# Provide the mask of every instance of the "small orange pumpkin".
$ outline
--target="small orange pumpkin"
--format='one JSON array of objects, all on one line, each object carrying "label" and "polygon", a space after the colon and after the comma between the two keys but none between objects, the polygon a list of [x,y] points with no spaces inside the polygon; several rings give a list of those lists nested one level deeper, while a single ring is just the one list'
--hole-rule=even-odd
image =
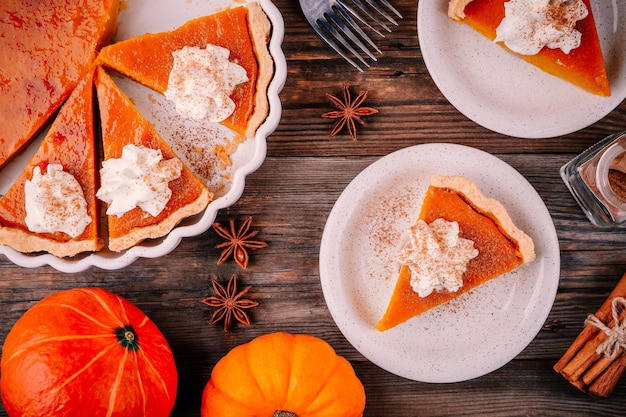
[{"label": "small orange pumpkin", "polygon": [[174,404],[177,388],[177,372],[170,347],[157,326],[137,307],[127,300],[103,289],[83,288],[57,292],[36,303],[15,323],[5,340],[0,363],[0,391],[5,408],[9,416],[53,416],[57,417],[100,416],[169,416]]},{"label": "small orange pumpkin", "polygon": [[248,343],[235,347],[216,364],[203,393],[201,417],[246,417],[250,416],[283,417],[362,417],[365,405],[365,391],[349,362],[337,354],[327,342],[314,336],[302,334],[294,335],[280,332],[260,336]]}]

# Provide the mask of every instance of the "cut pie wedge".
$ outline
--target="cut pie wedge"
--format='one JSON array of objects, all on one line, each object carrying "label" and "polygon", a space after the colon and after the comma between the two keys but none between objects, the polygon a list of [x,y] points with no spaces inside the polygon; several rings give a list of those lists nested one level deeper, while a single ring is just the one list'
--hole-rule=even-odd
[{"label": "cut pie wedge", "polygon": [[425,297],[421,297],[413,289],[410,282],[412,271],[406,264],[401,266],[399,276],[386,311],[376,326],[379,331],[385,331],[402,323],[411,318],[449,301],[494,278],[506,273],[535,258],[534,245],[531,238],[515,226],[505,208],[498,201],[486,197],[474,183],[462,177],[450,177],[433,175],[422,206],[419,218],[429,224],[440,218],[459,224],[459,237],[474,241],[474,246],[478,251],[478,255],[470,260],[462,277],[463,283],[458,291],[436,290]]},{"label": "cut pie wedge", "polygon": [[[21,252],[34,252],[45,251],[60,257],[69,257],[85,251],[97,251],[104,245],[99,236],[99,224],[98,203],[95,196],[96,183],[96,155],[94,135],[93,67],[84,77],[63,106],[38,149],[6,194],[0,200],[0,243],[7,245]],[[25,183],[32,180],[35,167],[45,174],[51,165],[59,165],[74,177],[80,186],[86,203],[87,213],[91,221],[80,235],[73,238],[64,232],[46,233],[36,233],[30,231],[26,221]],[[46,201],[44,205],[54,205],[54,201]]]},{"label": "cut pie wedge", "polygon": [[[146,239],[153,239],[166,235],[181,221],[204,210],[212,198],[212,195],[200,180],[183,163],[180,177],[170,182],[169,187],[172,193],[163,210],[154,217],[137,206],[121,216],[108,215],[108,248],[113,251],[122,251]],[[102,68],[98,67],[95,78],[101,121],[104,161],[114,158],[121,158],[124,146],[131,144],[161,151],[162,157],[166,160],[177,158],[177,156],[152,125],[142,116],[129,99],[117,86],[111,78]]]},{"label": "cut pie wedge", "polygon": [[204,48],[209,44],[225,48],[230,51],[229,60],[243,67],[247,73],[248,81],[238,85],[231,96],[236,106],[235,111],[222,123],[240,134],[253,137],[257,129],[267,116],[269,109],[267,89],[274,73],[273,62],[267,48],[271,27],[267,17],[258,3],[251,3],[246,6],[242,6],[192,20],[172,31],[153,34],[147,34],[118,42],[103,48],[98,57],[100,63],[160,93],[167,91],[169,76],[174,64],[172,53],[186,46]]},{"label": "cut pie wedge", "polygon": [[4,0],[0,4],[0,110],[0,165],[2,165],[26,144],[44,125],[68,97],[92,63],[100,47],[108,41],[115,25],[118,8],[118,0],[95,0],[79,1],[57,0],[46,1]]},{"label": "cut pie wedge", "polygon": [[[576,85],[594,94],[601,96],[610,96],[611,93],[603,56],[594,18],[589,0],[583,0],[589,12],[585,18],[577,22],[575,28],[582,34],[580,47],[574,49],[567,54],[560,49],[552,49],[545,46],[537,55],[527,55],[515,54],[544,71]],[[486,37],[493,41],[496,37],[496,30],[505,15],[505,0],[450,0],[448,15],[453,19],[467,24]],[[497,43],[510,51],[502,42]]]}]

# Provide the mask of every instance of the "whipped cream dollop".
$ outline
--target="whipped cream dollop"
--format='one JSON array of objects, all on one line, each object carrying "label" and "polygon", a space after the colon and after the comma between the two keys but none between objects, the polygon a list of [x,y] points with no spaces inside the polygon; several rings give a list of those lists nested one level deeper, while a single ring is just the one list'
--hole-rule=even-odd
[{"label": "whipped cream dollop", "polygon": [[428,224],[421,220],[409,228],[410,241],[400,252],[397,256],[397,260],[410,268],[411,272],[410,284],[414,291],[421,297],[426,297],[434,291],[444,290],[455,293],[463,285],[462,276],[466,270],[468,262],[478,255],[478,250],[474,248],[474,241],[459,237],[459,227],[457,222],[452,222],[439,218]]},{"label": "whipped cream dollop", "polygon": [[123,148],[121,158],[112,158],[104,161],[100,170],[101,186],[96,195],[101,200],[109,204],[106,214],[120,216],[136,207],[140,208],[152,216],[157,216],[165,207],[171,196],[172,192],[168,183],[180,177],[182,170],[182,162],[177,158],[163,160],[161,150],[128,144]]},{"label": "whipped cream dollop", "polygon": [[212,122],[221,122],[230,116],[235,110],[235,104],[230,97],[236,86],[248,80],[246,70],[238,64],[229,61],[230,50],[210,44],[205,49],[186,46],[179,50],[173,52],[174,62],[173,67],[169,75],[168,87],[164,94],[167,98],[175,103],[176,110],[181,116],[197,120],[206,119]]},{"label": "whipped cream dollop", "polygon": [[26,181],[24,187],[25,195],[26,225],[31,232],[40,233],[51,233],[62,232],[74,238],[80,236],[92,220],[88,214],[86,201],[81,186],[72,174],[64,171],[62,165],[56,164],[49,164],[44,175],[39,166],[34,167],[32,179]]},{"label": "whipped cream dollop", "polygon": [[495,42],[503,42],[512,51],[525,55],[535,55],[545,46],[554,49],[560,48],[566,55],[572,50],[580,46],[582,34],[574,28],[577,21],[583,19],[588,16],[589,12],[582,0],[511,0],[505,3],[505,16],[496,30]]}]

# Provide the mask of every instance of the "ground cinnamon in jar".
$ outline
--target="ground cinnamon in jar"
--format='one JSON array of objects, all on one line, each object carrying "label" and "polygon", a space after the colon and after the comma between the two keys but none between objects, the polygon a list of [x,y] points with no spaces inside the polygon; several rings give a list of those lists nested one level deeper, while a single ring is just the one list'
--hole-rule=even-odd
[{"label": "ground cinnamon in jar", "polygon": [[609,184],[611,188],[617,197],[626,202],[626,173],[616,169],[610,169],[608,173],[608,178]]},{"label": "ground cinnamon in jar", "polygon": [[594,224],[600,226],[612,226],[626,224],[626,131],[609,136],[591,147],[563,166],[560,171],[562,177],[565,183],[589,220]]}]

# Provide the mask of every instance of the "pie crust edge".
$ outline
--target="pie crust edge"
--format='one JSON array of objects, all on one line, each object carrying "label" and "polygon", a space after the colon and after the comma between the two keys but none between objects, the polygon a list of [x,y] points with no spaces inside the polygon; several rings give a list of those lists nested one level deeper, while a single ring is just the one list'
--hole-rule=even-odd
[{"label": "pie crust edge", "polygon": [[[248,20],[250,36],[258,63],[258,71],[255,94],[255,105],[253,113],[249,118],[246,132],[246,136],[254,136],[258,128],[266,119],[269,112],[269,102],[267,96],[267,91],[274,74],[274,64],[268,50],[268,45],[271,32],[271,24],[265,13],[257,2],[248,4]],[[103,249],[103,240],[100,238],[88,240],[71,240],[64,242],[53,240],[18,229],[0,226],[0,240],[17,251],[25,253],[46,252],[58,257],[71,257],[83,252],[94,252]],[[111,239],[107,246],[110,251],[121,251],[132,247],[144,240],[158,238],[168,234],[179,222],[204,210],[212,199],[212,194],[205,187],[198,198],[192,203],[179,209],[158,224],[136,229],[121,237]]]},{"label": "pie crust edge", "polygon": [[258,70],[255,94],[255,105],[254,110],[248,121],[248,125],[246,129],[246,136],[254,136],[258,128],[265,120],[269,112],[269,103],[267,95],[268,88],[274,74],[274,64],[268,50],[268,46],[271,30],[271,24],[266,15],[259,4],[255,2],[247,5],[248,9],[248,18],[249,32],[258,64]]},{"label": "pie crust edge", "polygon": [[116,238],[111,238],[108,243],[108,249],[117,252],[130,248],[147,239],[153,239],[162,237],[168,234],[178,223],[186,218],[199,213],[206,208],[212,198],[212,194],[203,186],[200,196],[193,202],[178,209],[162,221],[156,224],[148,226],[136,228],[124,235]]},{"label": "pie crust edge", "polygon": [[433,174],[430,178],[430,185],[439,188],[446,188],[464,195],[474,209],[482,213],[486,213],[497,222],[499,227],[504,234],[508,236],[517,243],[519,253],[523,263],[527,263],[533,261],[536,257],[533,239],[515,225],[506,209],[499,201],[485,196],[479,188],[469,179],[459,176],[444,176]]},{"label": "pie crust edge", "polygon": [[59,241],[36,235],[17,228],[5,227],[0,227],[0,241],[2,244],[10,247],[17,251],[24,253],[45,252],[49,253],[60,258],[71,257],[83,252],[93,252],[98,251],[103,248],[103,243],[102,239],[77,240]]}]

